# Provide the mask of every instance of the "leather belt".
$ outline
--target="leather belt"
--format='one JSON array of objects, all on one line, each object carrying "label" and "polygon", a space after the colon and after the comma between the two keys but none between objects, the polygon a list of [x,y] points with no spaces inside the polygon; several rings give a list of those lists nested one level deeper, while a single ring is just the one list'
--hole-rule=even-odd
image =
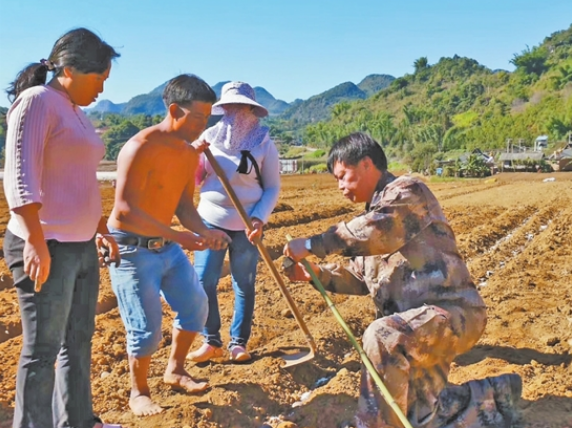
[{"label": "leather belt", "polygon": [[173,242],[168,240],[167,240],[162,237],[147,237],[125,236],[114,236],[116,242],[120,245],[131,245],[146,248],[151,250],[155,250],[160,249],[169,244]]}]

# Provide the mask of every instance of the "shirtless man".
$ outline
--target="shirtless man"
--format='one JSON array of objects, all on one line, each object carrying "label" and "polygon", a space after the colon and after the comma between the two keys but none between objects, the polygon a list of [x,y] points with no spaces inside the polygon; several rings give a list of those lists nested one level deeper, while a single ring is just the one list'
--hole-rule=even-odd
[{"label": "shirtless man", "polygon": [[[147,376],[152,354],[157,350],[161,337],[161,296],[165,299],[176,314],[172,331],[172,348],[163,381],[172,387],[194,393],[205,390],[208,385],[204,382],[195,382],[184,368],[185,358],[197,333],[202,330],[207,317],[208,301],[194,270],[183,250],[225,249],[231,239],[223,232],[206,228],[193,204],[195,172],[198,162],[198,151],[190,145],[205,128],[217,95],[204,81],[193,75],[181,75],[168,82],[163,94],[163,99],[167,107],[167,114],[162,122],[141,131],[129,140],[122,149],[118,158],[115,204],[107,225],[118,243],[122,260],[120,266],[111,266],[110,271],[113,290],[117,297],[120,313],[127,332],[127,349],[131,379],[130,409],[137,415],[154,415],[164,410],[151,399]],[[170,227],[174,214],[187,230],[179,231]],[[207,146],[205,142],[198,150]]]}]

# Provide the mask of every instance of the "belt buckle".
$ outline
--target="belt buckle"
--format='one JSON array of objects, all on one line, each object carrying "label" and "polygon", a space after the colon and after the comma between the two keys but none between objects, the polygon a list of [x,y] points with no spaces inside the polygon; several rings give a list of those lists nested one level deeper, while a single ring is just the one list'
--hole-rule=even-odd
[{"label": "belt buckle", "polygon": [[150,238],[147,243],[147,248],[150,250],[156,250],[160,249],[165,245],[164,238],[160,237],[156,237],[158,238]]}]

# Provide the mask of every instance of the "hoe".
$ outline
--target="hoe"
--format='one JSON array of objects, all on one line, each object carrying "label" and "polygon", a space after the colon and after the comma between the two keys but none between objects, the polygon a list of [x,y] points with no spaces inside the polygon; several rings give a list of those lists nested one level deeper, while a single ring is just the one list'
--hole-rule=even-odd
[{"label": "hoe", "polygon": [[[292,354],[285,354],[281,357],[285,362],[282,367],[289,367],[301,364],[311,360],[315,357],[316,350],[316,344],[310,332],[277,269],[266,247],[262,243],[258,237],[255,243],[263,260],[271,272],[298,324],[301,329],[305,334],[310,350]],[[252,232],[252,225],[249,217],[243,207],[220,166],[212,154],[208,147],[204,152],[206,156],[239,214],[247,229]]]}]

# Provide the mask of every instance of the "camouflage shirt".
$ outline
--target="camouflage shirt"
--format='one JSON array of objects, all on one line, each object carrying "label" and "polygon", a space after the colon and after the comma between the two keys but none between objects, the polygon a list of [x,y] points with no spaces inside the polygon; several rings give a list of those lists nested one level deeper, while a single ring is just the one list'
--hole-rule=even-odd
[{"label": "camouflage shirt", "polygon": [[454,234],[446,219],[436,198],[421,180],[407,176],[396,177],[386,171],[379,183],[371,201],[366,207],[366,211],[348,222],[342,222],[332,227],[322,234],[311,237],[312,252],[320,258],[336,253],[352,257],[349,266],[343,267],[333,264],[321,266],[320,279],[326,289],[338,293],[362,295],[370,294],[374,300],[379,314],[385,316],[424,305],[475,307],[486,307],[478,293],[467,268],[458,251]]}]

